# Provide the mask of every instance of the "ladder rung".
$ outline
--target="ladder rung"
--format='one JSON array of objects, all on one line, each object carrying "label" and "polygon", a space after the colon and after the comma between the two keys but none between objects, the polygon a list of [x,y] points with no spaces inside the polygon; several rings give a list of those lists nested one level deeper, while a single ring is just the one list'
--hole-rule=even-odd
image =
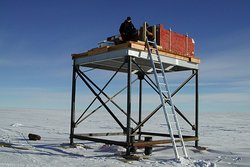
[{"label": "ladder rung", "polygon": [[[177,134],[175,133],[179,133],[178,130],[174,130],[172,129],[173,136],[174,135],[179,135]],[[181,139],[174,137],[175,141],[177,140],[177,141]]]},{"label": "ladder rung", "polygon": [[175,115],[175,114],[171,112],[171,114],[168,114],[174,117]]},{"label": "ladder rung", "polygon": [[156,70],[161,71],[163,70],[161,68],[157,68],[155,67]]},{"label": "ladder rung", "polygon": [[158,78],[165,78],[161,75],[157,75]]},{"label": "ladder rung", "polygon": [[166,90],[162,90],[162,93],[168,93],[168,91]]},{"label": "ladder rung", "polygon": [[154,64],[160,64],[160,62],[158,61],[154,61]]},{"label": "ladder rung", "polygon": [[154,47],[150,47],[151,50],[156,50],[158,49]]},{"label": "ladder rung", "polygon": [[175,124],[176,126],[177,122],[168,122],[172,125]]},{"label": "ladder rung", "polygon": [[149,43],[153,43],[154,44],[156,42],[152,41],[148,41],[150,40],[146,41]]},{"label": "ladder rung", "polygon": [[177,149],[181,149],[179,148],[183,149],[183,146],[176,146]]},{"label": "ladder rung", "polygon": [[161,85],[166,85],[166,83],[158,83]]}]

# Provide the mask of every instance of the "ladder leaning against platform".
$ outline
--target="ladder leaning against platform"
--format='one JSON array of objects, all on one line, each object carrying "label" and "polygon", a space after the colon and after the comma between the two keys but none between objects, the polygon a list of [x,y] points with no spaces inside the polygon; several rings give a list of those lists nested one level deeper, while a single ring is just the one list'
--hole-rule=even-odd
[{"label": "ladder leaning against platform", "polygon": [[[185,146],[181,131],[177,117],[174,107],[174,106],[169,89],[166,76],[165,75],[164,69],[158,50],[157,45],[155,41],[149,41],[146,37],[146,41],[145,44],[148,51],[148,55],[152,66],[155,79],[162,106],[162,107],[165,117],[167,124],[168,129],[171,139],[175,156],[176,159],[180,159],[179,151],[178,148],[182,148],[183,156],[186,158],[188,158],[187,152]],[[156,50],[155,51],[156,54],[152,55],[152,50]],[[178,133],[178,135],[174,135],[174,131]],[[166,103],[168,101],[169,101],[169,105],[168,107]],[[177,142],[180,143],[180,146],[177,146]],[[171,107],[168,109],[166,108]],[[174,137],[177,136],[179,137]]]}]

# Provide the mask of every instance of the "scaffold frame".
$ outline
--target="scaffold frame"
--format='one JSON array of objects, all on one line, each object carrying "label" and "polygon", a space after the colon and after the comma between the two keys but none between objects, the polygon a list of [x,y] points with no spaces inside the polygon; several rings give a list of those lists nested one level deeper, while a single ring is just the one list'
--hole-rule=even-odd
[{"label": "scaffold frame", "polygon": [[[142,131],[142,126],[145,125],[150,118],[162,108],[161,104],[152,111],[142,120],[141,113],[142,115],[142,98],[143,94],[142,87],[142,81],[144,81],[158,94],[154,81],[150,77],[152,72],[147,53],[148,52],[141,49],[137,49],[128,47],[122,47],[120,48],[114,49],[86,56],[85,54],[73,54],[72,86],[71,109],[70,138],[70,144],[74,144],[74,139],[85,140],[121,146],[126,147],[126,155],[130,155],[132,151],[135,147],[154,146],[152,145],[171,143],[171,140],[166,139],[160,140],[142,141],[142,136],[152,136],[169,137],[169,134],[154,132],[156,133]],[[75,133],[76,125],[82,122],[95,111],[84,117],[83,117],[89,107],[77,118],[75,114],[77,78],[80,78],[81,80],[89,89],[93,93],[95,97],[89,106],[97,99],[105,109],[112,117],[121,128],[121,132],[82,133],[80,134]],[[195,100],[194,113],[195,118],[194,123],[191,123],[179,109],[174,105],[175,110],[179,116],[191,126],[194,131],[194,135],[183,135],[184,141],[194,141],[196,147],[198,146],[199,134],[198,127],[199,129],[199,87],[198,83],[199,73],[198,63],[184,60],[170,56],[164,55],[160,55],[166,72],[176,72],[191,71],[191,75],[172,92],[171,96],[175,96],[190,80],[194,79]],[[115,95],[111,97],[105,93],[105,89],[116,75],[116,74],[121,72],[127,74],[127,85],[118,92],[116,93],[118,94],[122,91],[127,90],[127,108],[124,110],[112,100]],[[101,88],[88,77],[80,67],[85,67],[110,71],[114,71],[114,73],[104,86]],[[135,121],[131,116],[131,88],[135,80],[132,81],[132,75],[138,75],[137,80],[139,80],[139,120]],[[106,105],[106,101],[100,96],[103,95],[126,115],[126,125],[122,124],[120,120],[115,115],[111,109]],[[106,138],[106,136],[122,135],[126,136],[126,141],[118,141]],[[131,128],[131,120],[135,123],[136,127]],[[138,139],[134,138],[138,135]],[[167,100],[166,103],[170,103]]]}]

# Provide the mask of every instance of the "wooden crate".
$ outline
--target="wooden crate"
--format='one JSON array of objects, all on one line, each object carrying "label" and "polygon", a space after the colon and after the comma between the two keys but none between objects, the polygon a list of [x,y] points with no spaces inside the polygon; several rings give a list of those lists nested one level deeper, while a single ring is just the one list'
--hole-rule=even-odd
[{"label": "wooden crate", "polygon": [[185,35],[184,35],[174,32],[173,31],[164,29],[163,25],[159,25],[157,28],[157,44],[161,46],[162,46],[163,50],[170,52],[174,54],[182,55],[183,56],[194,57],[195,52],[194,51],[195,48],[194,41],[193,39]]}]

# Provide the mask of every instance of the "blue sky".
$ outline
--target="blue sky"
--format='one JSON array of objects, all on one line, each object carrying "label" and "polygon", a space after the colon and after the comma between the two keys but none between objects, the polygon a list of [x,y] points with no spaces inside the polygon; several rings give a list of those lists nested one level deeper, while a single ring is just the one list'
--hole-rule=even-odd
[{"label": "blue sky", "polygon": [[[70,109],[71,87],[71,54],[83,52],[97,46],[97,43],[109,36],[117,34],[120,24],[127,16],[131,16],[134,24],[138,28],[145,20],[151,24],[162,24],[167,28],[171,27],[173,31],[183,34],[187,33],[196,41],[196,55],[201,59],[200,70],[200,111],[249,111],[250,105],[250,74],[249,69],[250,57],[250,1],[246,0],[213,0],[201,1],[195,0],[187,1],[183,0],[171,1],[166,0],[158,1],[119,1],[115,0],[99,1],[95,0],[87,1],[77,0],[71,1],[61,0],[45,1],[31,0],[0,0],[0,109],[7,109],[11,108],[18,109],[53,109],[66,110]],[[187,110],[192,110],[190,104],[193,104],[192,83],[187,88],[178,94],[177,103]],[[174,81],[170,83],[177,86],[177,80],[184,80],[186,76],[172,77]],[[154,95],[147,93],[144,98],[149,101]],[[96,72],[91,74],[96,77]]]}]

